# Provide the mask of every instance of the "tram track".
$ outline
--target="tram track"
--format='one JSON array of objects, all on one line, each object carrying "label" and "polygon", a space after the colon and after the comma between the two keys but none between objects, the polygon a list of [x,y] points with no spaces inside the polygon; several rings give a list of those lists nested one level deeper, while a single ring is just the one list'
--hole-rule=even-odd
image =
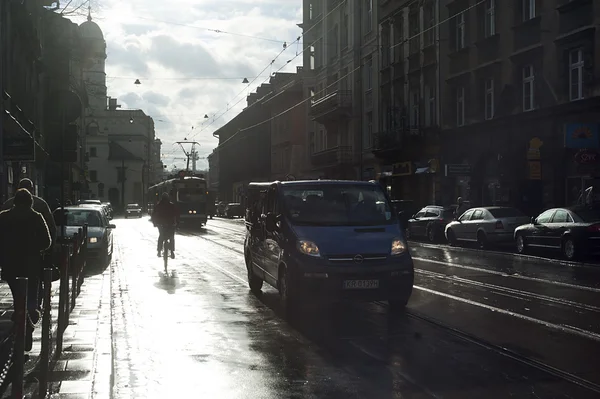
[{"label": "tram track", "polygon": [[[452,336],[485,349],[512,360],[546,373],[558,379],[575,384],[591,392],[600,394],[600,384],[594,382],[529,356],[520,353],[512,349],[495,344],[452,326],[409,307],[404,311],[407,317],[426,323]],[[494,285],[494,289],[517,293],[537,299],[579,308],[594,312],[600,312],[600,308],[595,306],[557,298]],[[193,235],[236,253],[243,255],[243,251],[232,246],[199,234]],[[231,271],[218,267],[219,270],[238,282],[243,283],[244,279]],[[466,279],[461,279],[461,282],[483,287],[492,286],[486,283],[465,281]],[[583,330],[579,335],[598,340],[597,334],[593,334]],[[415,268],[415,272],[419,274],[431,274],[431,271]],[[388,304],[379,300],[376,304],[387,309]],[[564,330],[568,333],[576,333],[577,331]],[[424,287],[415,285],[416,290]]]}]

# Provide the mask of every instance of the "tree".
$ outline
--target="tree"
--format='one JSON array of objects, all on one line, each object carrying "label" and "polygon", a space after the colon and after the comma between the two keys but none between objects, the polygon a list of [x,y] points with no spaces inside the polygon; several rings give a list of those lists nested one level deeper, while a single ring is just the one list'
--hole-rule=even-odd
[{"label": "tree", "polygon": [[66,16],[88,16],[88,9],[99,10],[99,4],[98,0],[64,0],[62,1],[56,1],[53,10],[61,15]]}]

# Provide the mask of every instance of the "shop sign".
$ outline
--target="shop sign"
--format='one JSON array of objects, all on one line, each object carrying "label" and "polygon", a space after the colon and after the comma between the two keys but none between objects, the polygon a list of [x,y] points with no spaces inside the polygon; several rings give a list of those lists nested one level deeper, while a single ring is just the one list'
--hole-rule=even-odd
[{"label": "shop sign", "polygon": [[472,168],[470,164],[446,164],[445,167],[445,176],[447,177],[466,176],[470,176],[472,171]]},{"label": "shop sign", "polygon": [[392,176],[401,176],[412,175],[413,173],[413,167],[412,162],[403,162],[401,163],[397,163],[393,165]]},{"label": "shop sign", "polygon": [[582,149],[575,154],[575,161],[579,164],[587,165],[592,164],[596,164],[600,162],[600,155],[598,151],[586,149]]},{"label": "shop sign", "polygon": [[536,137],[532,139],[531,139],[529,143],[529,147],[527,153],[527,159],[530,160],[539,160],[541,159],[540,148],[543,144],[542,140]]},{"label": "shop sign", "polygon": [[598,124],[569,123],[565,127],[565,148],[579,149],[592,148],[599,148],[599,143],[600,143],[598,131]]},{"label": "shop sign", "polygon": [[528,176],[529,180],[541,180],[542,178],[542,173],[541,162],[539,161],[530,161],[528,162],[529,170]]},{"label": "shop sign", "polygon": [[4,138],[3,143],[3,153],[5,161],[26,162],[35,162],[35,142],[33,138],[29,137],[24,137],[14,138]]}]

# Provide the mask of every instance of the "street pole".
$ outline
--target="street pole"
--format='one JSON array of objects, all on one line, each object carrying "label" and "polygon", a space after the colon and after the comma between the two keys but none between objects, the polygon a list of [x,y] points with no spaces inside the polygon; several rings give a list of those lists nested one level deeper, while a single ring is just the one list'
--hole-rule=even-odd
[{"label": "street pole", "polygon": [[122,161],[121,170],[121,181],[122,185],[121,194],[121,205],[123,209],[124,212],[125,210],[125,173],[126,175],[125,168],[125,161],[123,157]]},{"label": "street pole", "polygon": [[[5,32],[4,32],[6,24],[5,21],[5,10],[7,6],[5,1],[0,2],[0,115],[4,115],[4,102],[3,98],[4,88],[3,84],[4,82],[4,74],[5,70],[4,63],[5,59],[4,52],[6,48],[4,44]],[[4,167],[5,169],[3,148],[4,130],[3,122],[4,118],[0,118],[0,200],[4,204],[5,184],[5,174]]]}]

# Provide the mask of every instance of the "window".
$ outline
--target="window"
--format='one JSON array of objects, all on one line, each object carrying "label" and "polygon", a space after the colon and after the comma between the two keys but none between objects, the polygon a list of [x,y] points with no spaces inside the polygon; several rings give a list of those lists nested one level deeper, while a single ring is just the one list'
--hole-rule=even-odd
[{"label": "window", "polygon": [[90,178],[91,182],[97,182],[97,171],[95,170],[90,170]]},{"label": "window", "polygon": [[544,212],[540,215],[537,217],[536,222],[539,223],[549,223],[555,211],[555,209],[551,209]]},{"label": "window", "polygon": [[577,49],[569,52],[569,82],[570,92],[569,96],[571,101],[583,99],[583,72],[584,64],[583,53],[582,49]]},{"label": "window", "polygon": [[456,50],[464,49],[465,45],[465,17],[464,12],[461,12],[461,13],[457,15],[456,24]]},{"label": "window", "polygon": [[436,119],[436,108],[435,104],[436,98],[435,87],[431,86],[426,87],[427,99],[427,106],[425,110],[426,112],[425,119],[426,117],[426,125],[431,126],[435,125]]},{"label": "window", "polygon": [[98,197],[102,198],[103,196],[104,198],[104,186],[103,184],[99,184],[98,187]]},{"label": "window", "polygon": [[95,147],[90,147],[90,157],[97,157],[97,148]]},{"label": "window", "polygon": [[316,66],[315,53],[315,48],[314,46],[310,46],[310,69],[313,70],[314,70]]},{"label": "window", "polygon": [[322,129],[320,129],[317,137],[316,150],[317,152],[326,150],[327,148],[327,132]]},{"label": "window", "polygon": [[373,27],[373,0],[364,0],[365,2],[365,19],[366,17],[365,24],[365,33],[369,33],[372,31]]},{"label": "window", "polygon": [[487,0],[485,4],[485,37],[489,37],[495,35],[495,0]]},{"label": "window", "polygon": [[494,79],[487,79],[485,83],[485,119],[488,120],[494,118]]},{"label": "window", "polygon": [[367,140],[368,140],[369,148],[372,147],[373,139],[373,113],[374,112],[370,111],[366,113],[366,134],[368,135]]},{"label": "window", "polygon": [[340,90],[345,91],[351,90],[350,89],[348,75],[349,75],[348,71],[348,67],[346,67],[342,69],[342,75],[340,83]]},{"label": "window", "polygon": [[460,216],[458,220],[461,221],[468,221],[473,213],[474,213],[474,210],[468,210]]},{"label": "window", "polygon": [[417,128],[419,125],[419,95],[418,91],[415,91],[411,93],[410,98],[411,114],[410,112],[410,126],[413,128]]},{"label": "window", "polygon": [[457,126],[463,126],[465,123],[465,91],[464,87],[459,87],[456,91],[456,120]]},{"label": "window", "polygon": [[536,0],[522,0],[523,10],[522,9],[523,17],[523,21],[526,21],[535,18],[536,14]]},{"label": "window", "polygon": [[344,12],[342,25],[341,40],[341,48],[344,49],[348,47],[349,42],[348,37],[349,39],[349,20],[348,13]]},{"label": "window", "polygon": [[310,137],[309,146],[309,151],[311,155],[314,153],[315,153],[315,143],[316,145],[315,138],[315,134],[314,132],[310,132],[309,137]]},{"label": "window", "polygon": [[479,209],[477,210],[475,210],[472,217],[471,216],[471,220],[483,220],[484,218],[483,210]]},{"label": "window", "polygon": [[565,210],[560,209],[556,211],[552,220],[552,223],[573,223],[572,219],[566,210]]},{"label": "window", "polygon": [[330,53],[330,59],[332,59],[338,57],[338,53],[339,33],[339,28],[337,24],[336,24],[333,29],[330,47],[331,52]]},{"label": "window", "polygon": [[435,30],[435,13],[434,4],[431,2],[425,5],[423,10],[424,22],[424,47],[426,47],[434,44]]},{"label": "window", "polygon": [[366,61],[365,66],[365,75],[366,87],[366,91],[372,90],[373,79],[373,73],[372,56],[369,56]]},{"label": "window", "polygon": [[534,109],[534,78],[535,80],[533,65],[528,65],[523,68],[523,111],[529,111]]}]

